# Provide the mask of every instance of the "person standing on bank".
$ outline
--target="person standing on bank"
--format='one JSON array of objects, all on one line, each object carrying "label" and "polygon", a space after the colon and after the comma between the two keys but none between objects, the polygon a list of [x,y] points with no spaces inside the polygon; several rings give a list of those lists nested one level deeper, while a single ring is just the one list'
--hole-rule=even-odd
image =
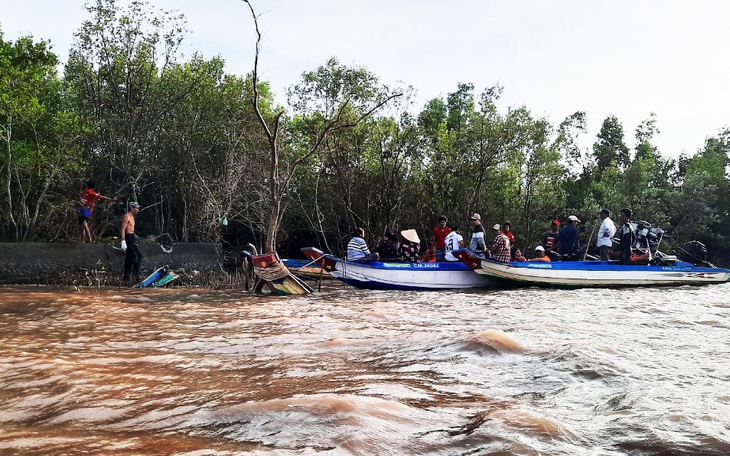
[{"label": "person standing on bank", "polygon": [[606,208],[604,208],[599,211],[599,216],[602,222],[597,235],[597,246],[599,249],[601,261],[609,261],[609,253],[612,246],[612,239],[616,232],[616,228],[613,222],[610,218],[610,211]]},{"label": "person standing on bank", "polygon": [[471,240],[468,248],[477,256],[481,258],[486,258],[485,253],[486,249],[485,238],[485,232],[481,222],[480,214],[474,212],[469,219],[470,224],[473,229]]},{"label": "person standing on bank", "polygon": [[140,265],[142,258],[142,254],[136,241],[135,228],[135,216],[140,212],[140,205],[136,202],[130,202],[128,211],[123,217],[121,230],[122,248],[125,252],[124,273],[123,279],[126,285],[131,285],[133,279],[137,281],[140,271]]},{"label": "person standing on bank", "polygon": [[435,250],[436,261],[441,262],[445,261],[445,240],[452,229],[445,225],[447,224],[447,218],[443,215],[439,217],[438,225],[433,229],[432,233],[431,244]]},{"label": "person standing on bank", "polygon": [[90,179],[85,182],[80,198],[79,217],[79,225],[81,228],[81,234],[82,242],[85,242],[87,238],[89,242],[93,242],[88,222],[94,209],[96,200],[100,199],[105,200],[112,201],[113,199],[98,193],[94,190],[95,184],[93,180]]},{"label": "person standing on bank", "polygon": [[619,247],[620,255],[620,264],[629,264],[631,259],[632,249],[635,242],[635,232],[633,226],[630,221],[632,211],[626,207],[620,210],[619,220],[621,224],[620,243]]}]

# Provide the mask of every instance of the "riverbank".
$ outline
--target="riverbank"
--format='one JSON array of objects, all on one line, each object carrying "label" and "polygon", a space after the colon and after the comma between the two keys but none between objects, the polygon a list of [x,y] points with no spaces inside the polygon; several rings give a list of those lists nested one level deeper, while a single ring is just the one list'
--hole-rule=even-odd
[{"label": "riverbank", "polygon": [[[21,284],[112,286],[121,284],[125,253],[109,243],[0,243],[0,285]],[[244,283],[238,255],[225,254],[217,244],[201,243],[190,243],[178,244],[164,249],[157,243],[149,243],[141,242],[140,246],[143,256],[141,267],[143,275],[163,266],[167,266],[181,275],[181,281],[188,284],[210,286],[226,285],[237,286]]]}]

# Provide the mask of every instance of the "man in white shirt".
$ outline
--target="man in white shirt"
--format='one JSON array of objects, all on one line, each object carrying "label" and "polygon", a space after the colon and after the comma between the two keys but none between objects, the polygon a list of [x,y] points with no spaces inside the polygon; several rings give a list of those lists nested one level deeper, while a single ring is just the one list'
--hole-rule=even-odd
[{"label": "man in white shirt", "polygon": [[452,253],[453,251],[464,247],[464,241],[462,235],[460,234],[460,230],[459,226],[455,225],[451,228],[451,232],[446,236],[445,241],[445,256],[444,254],[445,261],[458,261],[457,257],[454,257]]},{"label": "man in white shirt", "polygon": [[597,245],[600,252],[600,261],[609,261],[609,251],[612,246],[612,239],[616,232],[616,228],[610,217],[610,211],[604,207],[599,213],[602,223],[598,231]]}]

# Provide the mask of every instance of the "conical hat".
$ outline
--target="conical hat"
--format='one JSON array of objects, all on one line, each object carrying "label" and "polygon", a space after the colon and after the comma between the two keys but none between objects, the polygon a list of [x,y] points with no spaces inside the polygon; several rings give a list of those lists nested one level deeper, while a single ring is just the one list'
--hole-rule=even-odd
[{"label": "conical hat", "polygon": [[401,231],[401,235],[407,240],[414,243],[420,243],[420,239],[415,229],[407,229],[409,230],[405,230]]}]

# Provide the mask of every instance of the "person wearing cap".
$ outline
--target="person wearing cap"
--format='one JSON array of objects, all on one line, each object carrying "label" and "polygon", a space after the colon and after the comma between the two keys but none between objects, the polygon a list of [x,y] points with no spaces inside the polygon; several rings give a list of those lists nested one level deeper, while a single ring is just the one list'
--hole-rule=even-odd
[{"label": "person wearing cap", "polygon": [[484,227],[482,226],[480,214],[474,212],[469,218],[469,222],[473,229],[469,248],[477,257],[486,258],[485,253],[486,252],[485,235]]},{"label": "person wearing cap", "polygon": [[543,234],[542,241],[542,245],[544,249],[545,253],[549,258],[551,253],[557,256],[557,248],[556,244],[560,222],[557,220],[553,220],[551,223],[550,229]]},{"label": "person wearing cap", "polygon": [[140,205],[136,202],[130,202],[128,206],[129,209],[123,217],[121,230],[122,246],[122,250],[125,250],[124,273],[123,279],[126,285],[132,285],[132,280],[138,280],[142,255],[136,240],[135,229],[135,218],[140,210]]},{"label": "person wearing cap", "polygon": [[452,229],[447,226],[447,217],[443,216],[439,216],[438,225],[433,229],[432,233],[431,244],[435,250],[436,261],[445,261],[444,257],[445,255],[445,239]]},{"label": "person wearing cap", "polygon": [[604,208],[599,211],[599,216],[602,221],[601,225],[598,231],[596,244],[599,249],[601,261],[608,261],[610,250],[612,246],[612,239],[616,232],[616,228],[613,222],[610,218],[610,212],[608,208]]},{"label": "person wearing cap", "polygon": [[415,229],[409,229],[401,231],[401,235],[404,239],[401,243],[399,249],[399,255],[402,260],[414,263],[421,263],[422,259],[420,255],[420,239]]},{"label": "person wearing cap", "polygon": [[545,250],[543,246],[539,245],[535,247],[535,257],[529,260],[529,261],[540,262],[549,262],[551,261],[549,257],[545,254]]},{"label": "person wearing cap", "polygon": [[511,260],[511,252],[509,239],[502,232],[499,224],[495,224],[492,229],[495,236],[495,238],[490,250],[491,258],[496,261],[504,263],[509,263]]},{"label": "person wearing cap", "polygon": [[451,232],[446,236],[445,243],[445,256],[444,254],[445,261],[459,261],[452,253],[453,251],[464,247],[464,241],[462,236],[460,233],[460,228],[457,224],[451,227]]},{"label": "person wearing cap", "polygon": [[379,259],[378,253],[371,253],[364,238],[365,236],[365,232],[363,228],[357,228],[352,232],[352,237],[347,246],[347,261],[362,263],[368,263]]},{"label": "person wearing cap", "polygon": [[630,220],[632,213],[631,209],[626,208],[620,209],[619,219],[621,226],[619,250],[620,254],[620,264],[629,264],[630,262],[632,252],[632,248],[636,240],[634,228]]},{"label": "person wearing cap", "polygon": [[579,232],[577,226],[580,221],[575,215],[570,215],[567,222],[559,232],[556,240],[560,250],[561,255],[564,260],[573,261],[578,260],[580,257],[581,249],[579,239]]}]

